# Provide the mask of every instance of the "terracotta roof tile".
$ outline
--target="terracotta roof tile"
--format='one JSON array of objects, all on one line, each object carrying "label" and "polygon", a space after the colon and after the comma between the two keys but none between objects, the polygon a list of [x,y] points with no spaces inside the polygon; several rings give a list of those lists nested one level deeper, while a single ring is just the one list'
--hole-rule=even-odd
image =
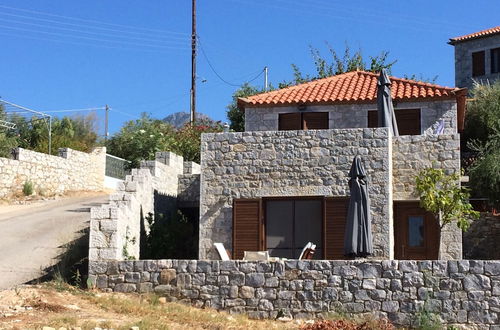
[{"label": "terracotta roof tile", "polygon": [[500,33],[500,26],[498,26],[492,28],[473,33],[453,38],[450,39],[449,44],[453,45],[459,42],[474,39],[492,35]]},{"label": "terracotta roof tile", "polygon": [[[246,98],[239,98],[240,104],[244,107],[252,107],[295,104],[309,103],[370,103],[376,101],[377,95],[377,83],[379,75],[371,72],[359,71],[354,71],[293,86],[265,93],[259,94]],[[456,89],[422,82],[392,77],[390,77],[392,83],[391,90],[393,99],[397,101],[407,101],[420,99],[439,98],[454,98]]]}]

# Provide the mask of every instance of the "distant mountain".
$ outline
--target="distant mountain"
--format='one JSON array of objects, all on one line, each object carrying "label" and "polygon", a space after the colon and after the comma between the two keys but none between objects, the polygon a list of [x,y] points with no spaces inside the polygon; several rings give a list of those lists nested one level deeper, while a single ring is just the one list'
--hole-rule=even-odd
[{"label": "distant mountain", "polygon": [[[163,121],[170,124],[175,127],[178,128],[183,126],[190,121],[190,113],[186,112],[177,112],[172,114],[171,114],[164,118]],[[196,121],[202,121],[207,122],[214,123],[217,121],[215,121],[206,115],[201,113],[196,113]]]}]

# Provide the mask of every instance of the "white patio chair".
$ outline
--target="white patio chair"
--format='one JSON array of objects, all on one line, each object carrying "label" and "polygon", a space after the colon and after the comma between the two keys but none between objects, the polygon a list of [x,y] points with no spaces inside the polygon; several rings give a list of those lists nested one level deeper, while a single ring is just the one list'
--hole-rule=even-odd
[{"label": "white patio chair", "polygon": [[214,245],[222,261],[227,261],[231,260],[231,259],[228,254],[228,253],[223,244],[224,243],[214,243]]},{"label": "white patio chair", "polygon": [[300,254],[298,259],[301,260],[302,260],[305,255],[306,251],[312,247],[313,245],[313,243],[312,242],[308,242],[303,249]]}]

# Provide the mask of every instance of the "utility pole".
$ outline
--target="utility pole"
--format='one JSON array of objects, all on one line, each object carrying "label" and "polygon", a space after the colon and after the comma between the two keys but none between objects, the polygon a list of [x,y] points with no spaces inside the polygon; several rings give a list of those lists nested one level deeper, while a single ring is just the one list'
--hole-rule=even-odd
[{"label": "utility pole", "polygon": [[193,127],[195,122],[196,102],[196,0],[192,0],[192,49],[191,70],[192,68],[191,77],[190,103],[190,122]]},{"label": "utility pole", "polygon": [[264,86],[266,93],[268,90],[268,68],[266,65],[264,68]]},{"label": "utility pole", "polygon": [[109,107],[106,103],[105,108],[105,141],[107,141],[109,134],[108,127],[109,111]]}]

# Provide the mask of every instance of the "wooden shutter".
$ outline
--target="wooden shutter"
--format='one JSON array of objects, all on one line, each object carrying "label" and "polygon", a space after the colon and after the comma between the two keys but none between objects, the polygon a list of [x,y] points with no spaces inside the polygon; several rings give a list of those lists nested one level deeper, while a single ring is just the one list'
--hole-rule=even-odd
[{"label": "wooden shutter", "polygon": [[297,112],[298,113],[289,113],[279,114],[279,130],[302,130],[301,113]]},{"label": "wooden shutter", "polygon": [[233,259],[242,259],[245,251],[259,251],[263,249],[261,211],[261,201],[258,199],[234,199],[233,204],[233,249],[232,253]]},{"label": "wooden shutter", "polygon": [[402,109],[400,110],[395,110],[396,118],[398,129],[400,135],[421,135],[421,126],[420,109]]},{"label": "wooden shutter", "polygon": [[347,259],[344,255],[344,238],[346,221],[348,209],[349,199],[347,198],[333,198],[329,197],[324,199],[324,243],[325,259]]},{"label": "wooden shutter", "polygon": [[378,112],[375,110],[370,110],[372,111],[368,111],[368,128],[374,128],[378,127]]},{"label": "wooden shutter", "polygon": [[[421,135],[421,126],[420,109],[402,109],[400,110],[395,110],[396,120],[398,126],[398,130],[400,135]],[[374,128],[378,127],[378,112],[375,110],[369,110],[368,113],[368,128]]]},{"label": "wooden shutter", "polygon": [[481,76],[485,74],[485,51],[478,51],[480,52],[476,52],[472,53],[472,75],[473,77],[477,76]]},{"label": "wooden shutter", "polygon": [[313,129],[328,129],[329,127],[329,113],[327,112],[312,112],[310,113],[303,113],[303,128],[304,130]]}]

